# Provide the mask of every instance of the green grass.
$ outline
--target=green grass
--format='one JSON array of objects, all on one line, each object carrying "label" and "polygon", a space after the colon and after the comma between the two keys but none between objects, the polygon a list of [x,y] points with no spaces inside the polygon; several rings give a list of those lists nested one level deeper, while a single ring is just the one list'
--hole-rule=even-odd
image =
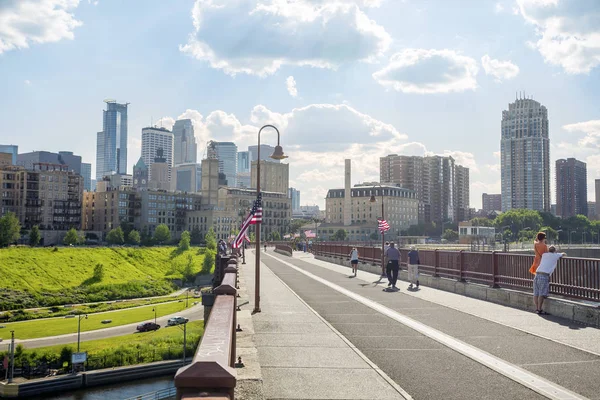
[{"label": "green grass", "polygon": [[[128,324],[138,322],[154,320],[154,312],[151,310],[156,307],[156,313],[157,317],[176,313],[185,309],[185,301],[181,302],[177,301],[175,302],[110,312],[106,313],[88,314],[88,319],[81,319],[81,331],[89,331]],[[10,338],[10,331],[14,330],[16,339],[31,339],[73,333],[77,333],[78,317],[73,318],[55,318],[9,323],[4,324],[5,328],[0,329],[0,338],[5,339]],[[108,319],[113,321],[109,324],[102,324],[101,321]]]},{"label": "green grass", "polygon": [[[181,278],[190,257],[193,265],[193,272],[199,272],[204,258],[197,247],[184,252],[178,251],[176,247],[108,248],[38,248],[14,247],[0,250],[0,310],[7,310],[75,303],[164,295],[175,290],[172,280]],[[104,278],[99,282],[93,278],[93,270],[98,263],[104,266]]]}]

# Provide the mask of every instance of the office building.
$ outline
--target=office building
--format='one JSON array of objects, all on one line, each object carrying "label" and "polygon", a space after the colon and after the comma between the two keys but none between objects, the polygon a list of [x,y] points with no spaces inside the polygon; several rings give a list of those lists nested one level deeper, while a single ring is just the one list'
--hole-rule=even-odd
[{"label": "office building", "polygon": [[202,205],[209,206],[216,206],[218,199],[219,177],[219,164],[217,158],[207,158],[202,160],[201,165],[201,174],[202,176],[201,181]]},{"label": "office building", "polygon": [[159,147],[156,151],[156,154],[154,158],[152,163],[149,168],[149,178],[148,185],[149,189],[154,190],[162,190],[166,191],[170,190],[170,169],[165,155],[163,149]]},{"label": "office building", "polygon": [[298,211],[300,208],[300,191],[294,188],[289,188],[288,191],[288,196],[291,200],[292,207],[292,211]]},{"label": "office building", "polygon": [[152,164],[154,163],[157,156],[157,152],[160,148],[162,152],[161,160],[163,157],[167,165],[167,183],[171,182],[171,172],[173,164],[173,144],[174,140],[172,132],[164,128],[154,127],[147,127],[142,129],[142,135],[141,156],[149,171],[149,180],[152,180],[153,174]]},{"label": "office building", "polygon": [[418,208],[419,222],[432,222],[439,223],[452,221],[457,222],[468,218],[469,210],[470,181],[468,168],[455,164],[453,157],[435,156],[420,157],[416,156],[405,156],[393,154],[380,158],[380,179],[382,183],[407,189],[413,191],[419,203]]},{"label": "office building", "polygon": [[223,142],[209,141],[207,152],[208,154],[208,158],[215,158],[218,160],[219,168],[219,172],[224,174],[227,181],[227,185],[231,187],[237,187],[237,146],[232,142]]},{"label": "office building", "polygon": [[557,215],[563,218],[567,218],[578,215],[582,215],[587,216],[588,212],[587,207],[587,168],[585,163],[574,158],[560,159],[556,160],[556,193]]},{"label": "office building", "polygon": [[201,164],[191,163],[189,164],[182,164],[174,166],[173,175],[173,183],[172,187],[173,191],[192,193],[200,192],[202,188],[201,183],[202,179]]},{"label": "office building", "polygon": [[135,165],[134,164],[133,171],[133,188],[140,190],[145,190],[148,188],[149,174],[149,170],[142,157],[141,156]]},{"label": "office building", "polygon": [[4,153],[0,152],[0,166],[6,166],[13,165],[12,160],[13,159],[12,154],[8,153]]},{"label": "office building", "polygon": [[82,176],[83,180],[84,190],[87,191],[92,191],[92,182],[91,175],[92,167],[91,163],[81,163],[81,171],[80,175]]},{"label": "office building", "polygon": [[[260,149],[260,160],[267,161],[276,163],[280,163],[280,160],[276,160],[269,157],[274,153],[275,147],[265,144],[261,144]],[[257,161],[258,157],[258,145],[248,146],[248,151],[250,154],[250,161]]]},{"label": "office building", "polygon": [[525,98],[526,99],[516,99],[514,103],[510,103],[508,109],[502,112],[501,133],[501,181],[502,211],[507,211],[511,209],[529,209],[541,211],[550,211],[550,174],[548,112],[545,106],[534,100]]},{"label": "office building", "polygon": [[[266,161],[260,161],[260,166],[261,180],[260,178],[261,191],[266,191],[279,193],[283,193],[288,197],[289,181],[289,164],[278,163],[274,163]],[[251,188],[257,188],[257,162],[252,160],[251,171]]]},{"label": "office building", "polygon": [[172,130],[173,136],[173,146],[174,150],[173,155],[173,165],[175,166],[181,164],[197,164],[197,145],[194,133],[193,125],[191,119],[184,119],[182,120],[177,120],[174,125]]},{"label": "office building", "polygon": [[17,165],[18,147],[17,145],[0,145],[0,153],[6,153],[11,154],[11,164],[13,165]]},{"label": "office building", "polygon": [[103,176],[114,174],[127,174],[127,161],[128,119],[127,115],[128,103],[120,104],[113,100],[105,100],[107,109],[103,111],[103,131],[97,133],[96,170],[96,181],[101,180]]},{"label": "office building", "polygon": [[45,163],[48,164],[54,164],[66,166],[68,171],[74,172],[75,174],[82,175],[81,171],[82,157],[72,154],[74,152],[62,151],[55,153],[44,151],[36,151],[17,155],[17,165],[22,166],[28,170],[33,170],[35,164]]},{"label": "office building", "polygon": [[501,194],[492,194],[482,193],[482,210],[486,215],[493,211],[501,211],[502,207],[501,206]]},{"label": "office building", "polygon": [[598,218],[598,216],[596,212],[596,202],[592,202],[588,201],[587,206],[588,213],[587,215],[588,219],[593,220],[597,220]]},{"label": "office building", "polygon": [[237,187],[244,188],[248,188],[251,186],[250,165],[251,165],[250,152],[247,151],[237,152],[237,174],[236,179]]}]

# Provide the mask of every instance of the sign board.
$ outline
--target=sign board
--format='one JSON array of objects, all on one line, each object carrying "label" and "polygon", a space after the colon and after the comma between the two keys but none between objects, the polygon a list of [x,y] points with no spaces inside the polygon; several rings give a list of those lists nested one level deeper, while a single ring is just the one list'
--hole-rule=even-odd
[{"label": "sign board", "polygon": [[73,353],[72,356],[72,364],[76,364],[83,363],[87,360],[87,353],[85,352],[81,352],[79,353]]}]

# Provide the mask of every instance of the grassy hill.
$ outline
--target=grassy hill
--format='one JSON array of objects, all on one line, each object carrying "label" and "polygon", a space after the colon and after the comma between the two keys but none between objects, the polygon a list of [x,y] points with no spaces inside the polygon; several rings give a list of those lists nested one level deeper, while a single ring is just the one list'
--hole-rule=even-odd
[{"label": "grassy hill", "polygon": [[[14,247],[0,250],[0,310],[4,310],[55,305],[161,295],[167,294],[176,289],[171,280],[181,278],[188,263],[192,264],[194,274],[200,271],[204,256],[197,247],[183,252],[174,247],[128,248],[40,248]],[[103,266],[103,276],[101,280],[94,276],[94,267],[99,264]]]}]

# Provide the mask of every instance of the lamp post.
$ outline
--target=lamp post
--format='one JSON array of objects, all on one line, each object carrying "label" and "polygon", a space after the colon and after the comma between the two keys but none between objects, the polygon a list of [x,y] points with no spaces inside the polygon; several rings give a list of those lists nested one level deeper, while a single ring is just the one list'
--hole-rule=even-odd
[{"label": "lamp post", "polygon": [[560,244],[560,234],[559,236],[560,232],[564,231],[562,229],[558,229],[556,232],[556,236],[557,234],[556,239],[558,244]]},{"label": "lamp post", "polygon": [[586,231],[582,232],[582,245],[585,246],[585,235],[587,234],[584,232]]},{"label": "lamp post", "polygon": [[84,315],[78,315],[78,327],[77,346],[77,351],[79,354],[80,350],[80,331],[81,321],[83,318],[87,319],[88,317],[88,315],[86,314]]},{"label": "lamp post", "polygon": [[179,325],[176,326],[180,329],[182,329],[184,334],[183,347],[183,365],[185,365],[186,355],[186,347],[187,329],[187,322],[184,322],[183,326],[183,330]]},{"label": "lamp post", "polygon": [[[255,224],[255,300],[253,313],[257,313],[261,311],[260,306],[260,232],[261,224]],[[263,125],[258,132],[257,164],[257,174],[256,193],[258,198],[260,194],[260,181],[261,177],[260,172],[260,166],[261,162],[260,155],[260,135],[263,129],[269,127],[274,129],[277,133],[277,145],[273,153],[270,157],[274,159],[279,160],[287,158],[284,154],[281,146],[280,145],[280,133],[276,127],[272,125]]]},{"label": "lamp post", "polygon": [[571,247],[572,241],[572,234],[577,232],[575,231],[570,231],[569,234],[569,248]]},{"label": "lamp post", "polygon": [[[385,272],[384,259],[385,255],[384,253],[385,243],[385,232],[381,232],[382,236],[381,255],[381,264],[382,272],[381,277],[386,276]],[[381,190],[381,220],[384,220],[384,207],[383,188],[381,184],[377,184],[372,187],[374,187],[379,186]],[[375,204],[376,200],[375,195],[371,195],[370,202]]]},{"label": "lamp post", "polygon": [[158,307],[153,307],[152,311],[154,312],[154,322],[156,325],[157,321],[157,312],[156,308]]}]

